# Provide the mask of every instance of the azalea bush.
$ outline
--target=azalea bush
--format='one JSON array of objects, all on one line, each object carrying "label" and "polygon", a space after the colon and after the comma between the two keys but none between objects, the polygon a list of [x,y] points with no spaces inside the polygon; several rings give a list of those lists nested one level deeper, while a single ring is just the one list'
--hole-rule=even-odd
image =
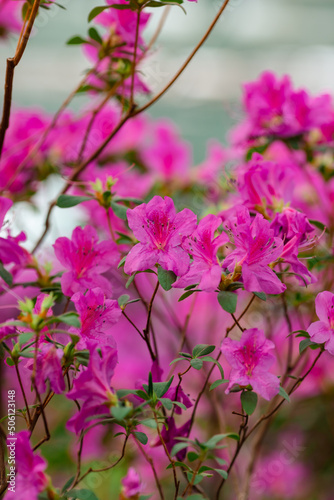
[{"label": "azalea bush", "polygon": [[[89,69],[54,116],[37,109],[12,106],[15,69],[29,46],[28,41],[40,9],[60,9],[53,0],[0,1],[0,35],[3,42],[16,35],[17,49],[7,61],[3,112],[0,130],[0,312],[1,402],[0,493],[7,500],[77,499],[81,500],[260,499],[330,500],[332,489],[334,440],[331,425],[333,419],[334,291],[333,245],[334,229],[334,106],[330,95],[313,96],[304,89],[296,89],[289,77],[263,72],[255,81],[243,84],[244,119],[230,132],[227,145],[211,140],[203,163],[193,166],[191,148],[172,121],[151,118],[145,111],[166,93],[204,43],[228,5],[228,0],[218,6],[215,18],[172,81],[166,81],[159,93],[153,93],[145,80],[145,63],[158,40],[163,21],[150,41],[144,32],[151,18],[172,9],[188,9],[183,0],[109,0],[89,12],[88,27],[67,42],[85,53]],[[17,233],[14,223],[16,210],[35,205],[42,193],[46,218],[38,237],[27,219],[25,232]],[[59,226],[60,234],[54,238],[53,225],[55,211],[70,219],[74,212],[81,222],[69,235]],[[69,105],[79,95],[86,95],[86,104],[75,113]],[[60,186],[56,198],[50,199],[48,186]]]}]

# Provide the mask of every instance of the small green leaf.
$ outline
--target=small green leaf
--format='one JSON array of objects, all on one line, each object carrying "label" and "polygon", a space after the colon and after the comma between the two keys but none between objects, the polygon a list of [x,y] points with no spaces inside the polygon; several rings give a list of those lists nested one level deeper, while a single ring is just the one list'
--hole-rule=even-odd
[{"label": "small green leaf", "polygon": [[106,5],[108,6],[100,6],[93,8],[89,14],[88,18],[88,22],[89,22],[94,19],[94,18],[105,10],[111,8],[111,5]]},{"label": "small green leaf", "polygon": [[52,321],[64,323],[74,327],[79,328],[81,327],[81,322],[77,313],[73,312],[69,312],[54,318],[53,319]]},{"label": "small green leaf", "polygon": [[173,406],[173,404],[171,400],[167,398],[159,398],[159,400],[162,404],[167,410],[172,410]]},{"label": "small green leaf", "polygon": [[85,201],[91,200],[92,198],[88,196],[75,196],[69,195],[63,194],[65,195],[60,195],[57,201],[57,206],[61,208],[69,208],[77,205]]},{"label": "small green leaf", "polygon": [[188,447],[189,445],[189,443],[186,443],[182,442],[180,443],[176,443],[178,444],[174,445],[171,451],[171,456],[175,456],[177,454],[182,450]]},{"label": "small green leaf", "polygon": [[136,438],[141,444],[146,445],[148,441],[148,438],[146,434],[142,432],[139,432],[135,431],[133,433]]},{"label": "small green leaf", "polygon": [[243,410],[244,410],[247,415],[252,415],[255,410],[258,401],[258,397],[256,393],[252,391],[243,391],[241,394],[241,402]]},{"label": "small green leaf", "polygon": [[260,299],[260,300],[265,301],[267,300],[267,297],[265,293],[263,292],[254,292],[252,293]]},{"label": "small green leaf", "polygon": [[184,361],[185,359],[184,357],[180,357],[175,359],[169,364],[171,365],[179,361]]},{"label": "small green leaf", "polygon": [[81,500],[98,500],[98,498],[93,491],[87,489],[83,489],[79,490],[73,489],[66,493],[66,497],[70,499]]},{"label": "small green leaf", "polygon": [[215,346],[213,345],[201,344],[194,346],[192,353],[192,357],[194,358],[210,354],[212,352],[215,350]]},{"label": "small green leaf", "polygon": [[[65,43],[68,45],[75,45],[86,44],[87,42],[88,41],[79,36],[74,36]],[[67,195],[62,195],[65,196]]]},{"label": "small green leaf", "polygon": [[299,353],[302,354],[302,353],[307,347],[318,346],[318,344],[313,342],[308,338],[307,338],[303,340],[302,340],[299,345]]},{"label": "small green leaf", "polygon": [[131,407],[121,406],[116,406],[111,408],[111,413],[114,418],[119,421],[124,419],[125,418],[131,413],[132,409]]},{"label": "small green leaf", "polygon": [[13,280],[13,278],[10,272],[7,271],[4,267],[1,261],[0,262],[0,276],[8,286],[12,286]]},{"label": "small green leaf", "polygon": [[172,376],[167,382],[163,382],[153,383],[153,389],[158,398],[159,398],[163,397],[166,392],[167,392],[173,382],[174,376]]},{"label": "small green leaf", "polygon": [[223,379],[219,379],[212,383],[210,387],[210,391],[223,384],[228,383],[228,380]]},{"label": "small green leaf", "polygon": [[127,220],[127,212],[128,208],[123,205],[120,204],[113,201],[111,201],[110,205],[115,215],[119,218],[123,220]]},{"label": "small green leaf", "polygon": [[309,218],[309,223],[313,225],[319,229],[323,231],[327,228],[326,227],[322,222],[316,220],[310,219]]},{"label": "small green leaf", "polygon": [[190,364],[191,366],[197,370],[200,370],[202,368],[203,364],[203,363],[202,359],[196,358],[195,359],[191,359]]},{"label": "small green leaf", "polygon": [[130,298],[130,296],[126,294],[121,295],[118,299],[118,305],[121,307],[125,305],[128,301]]},{"label": "small green leaf", "polygon": [[210,438],[207,442],[206,442],[202,444],[207,448],[212,449],[216,448],[217,444],[222,440],[228,437],[233,439],[238,440],[240,439],[239,435],[235,433],[226,433],[224,434],[218,434]]},{"label": "small green leaf", "polygon": [[160,284],[165,291],[168,291],[172,288],[172,284],[175,282],[177,277],[173,271],[167,271],[160,266],[158,268],[158,279]]},{"label": "small green leaf", "polygon": [[198,459],[199,457],[200,456],[196,453],[191,451],[187,455],[188,460],[191,462],[192,462]]},{"label": "small green leaf", "polygon": [[181,295],[181,296],[178,300],[178,302],[185,300],[186,298],[192,295],[192,294],[197,292],[199,290],[188,290],[188,291]]},{"label": "small green leaf", "polygon": [[93,27],[91,27],[88,32],[91,39],[95,40],[98,43],[102,45],[103,41],[100,35],[97,30]]},{"label": "small green leaf", "polygon": [[235,313],[237,304],[237,294],[232,292],[226,291],[222,291],[218,293],[218,301],[221,307],[227,312],[232,314]]},{"label": "small green leaf", "polygon": [[289,402],[290,402],[290,398],[289,396],[283,387],[280,386],[279,393],[280,397],[281,396]]}]

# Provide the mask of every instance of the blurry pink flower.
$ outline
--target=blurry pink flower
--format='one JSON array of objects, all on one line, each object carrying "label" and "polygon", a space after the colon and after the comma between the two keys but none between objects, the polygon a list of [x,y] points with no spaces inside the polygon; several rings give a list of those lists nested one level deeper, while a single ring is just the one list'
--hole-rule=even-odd
[{"label": "blurry pink flower", "polygon": [[145,164],[152,170],[154,175],[167,181],[174,180],[178,178],[183,178],[188,176],[192,159],[191,156],[191,149],[188,143],[181,139],[176,128],[172,123],[165,121],[161,121],[154,125],[152,132],[153,140],[153,144],[145,148],[141,155]]},{"label": "blurry pink flower", "polygon": [[104,345],[100,347],[101,355],[98,350],[98,343],[94,342],[89,342],[88,347],[90,354],[89,363],[87,368],[82,368],[82,372],[74,379],[72,390],[66,395],[70,399],[75,400],[77,399],[81,401],[81,409],[67,422],[67,428],[78,435],[82,430],[91,425],[93,415],[99,415],[108,413],[110,407],[115,404],[116,398],[110,385],[117,362],[117,350],[112,347]]},{"label": "blurry pink flower", "polygon": [[289,166],[274,162],[265,160],[260,154],[254,153],[252,159],[247,165],[247,170],[239,177],[238,188],[246,206],[251,210],[263,211],[266,215],[271,216],[275,213],[277,209],[281,209],[287,202],[291,201],[294,184],[294,171]]},{"label": "blurry pink flower", "polygon": [[229,241],[228,237],[224,232],[215,238],[215,232],[221,224],[221,218],[215,216],[210,214],[203,218],[199,223],[198,227],[190,237],[185,240],[182,246],[193,258],[189,271],[173,285],[178,288],[184,288],[189,285],[199,283],[199,288],[204,291],[211,292],[216,290],[220,282],[222,270],[217,257],[217,252],[220,247]]},{"label": "blurry pink flower", "polygon": [[[41,457],[33,452],[29,440],[29,432],[25,430],[16,434],[15,449],[15,454],[17,473],[15,481],[15,492],[8,490],[4,500],[37,500],[38,494],[47,488],[49,481],[44,472],[47,466],[46,461]],[[9,446],[14,442],[10,439],[8,439],[7,445]]]},{"label": "blurry pink flower", "polygon": [[133,500],[131,499],[137,500],[140,494],[143,490],[143,485],[141,481],[140,477],[134,468],[130,467],[128,470],[127,475],[122,479],[122,483],[121,500]]},{"label": "blurry pink flower", "polygon": [[269,352],[276,347],[271,341],[266,339],[263,331],[255,328],[243,331],[240,341],[233,340],[229,338],[224,339],[221,350],[228,362],[232,368],[230,375],[230,381],[225,394],[228,394],[233,386],[237,384],[242,387],[251,386],[253,390],[267,400],[272,399],[279,391],[279,378],[268,371],[275,361],[275,356]]},{"label": "blurry pink flower", "polygon": [[330,354],[334,355],[334,294],[327,291],[325,291],[318,294],[315,300],[316,312],[317,315],[320,320],[311,324],[307,330],[313,342],[321,344],[325,343],[325,348]]},{"label": "blurry pink flower", "polygon": [[11,31],[19,32],[21,27],[20,21],[20,9],[22,4],[19,2],[15,2],[11,0],[0,0],[0,39],[7,36]]},{"label": "blurry pink flower", "polygon": [[[230,232],[230,237],[236,246],[235,250],[227,256],[223,264],[232,273],[237,265],[242,267],[242,276],[245,290],[252,292],[263,292],[271,294],[280,294],[287,288],[279,279],[274,272],[268,265],[274,262],[280,257],[283,247],[283,243],[281,239],[274,236],[274,231],[271,229],[268,221],[264,219],[262,215],[257,214],[251,225],[249,222],[238,223],[238,216],[232,217],[225,222],[225,228]],[[242,211],[242,219],[245,220],[244,208]]]},{"label": "blurry pink flower", "polygon": [[[25,239],[24,233],[22,233],[15,238],[9,235],[11,234],[7,230],[7,238],[0,237],[0,260],[2,264],[6,264],[13,263],[19,265],[23,265],[28,258],[28,252],[19,246],[18,242]],[[13,203],[10,199],[4,197],[0,197],[0,230],[2,226],[7,212],[11,207]]]},{"label": "blurry pink flower", "polygon": [[117,323],[121,315],[121,310],[116,300],[110,300],[106,298],[104,292],[99,288],[89,289],[85,296],[80,292],[75,293],[70,300],[75,304],[76,309],[79,314],[81,322],[81,329],[71,328],[69,332],[78,334],[81,338],[79,347],[84,349],[87,340],[95,340],[99,342],[99,345],[106,344],[114,344],[114,340],[110,333],[110,328]]},{"label": "blurry pink flower", "polygon": [[[175,444],[179,443],[181,442],[175,438],[184,437],[188,436],[189,428],[190,430],[191,420],[189,420],[179,428],[176,427],[174,417],[168,417],[165,421],[166,426],[162,426],[161,434],[163,441],[164,441],[169,452],[170,453],[172,449]],[[186,455],[186,449],[183,449],[176,454],[177,461],[183,461]],[[151,446],[162,446],[159,436]]]},{"label": "blurry pink flower", "polygon": [[163,269],[173,271],[176,275],[181,276],[188,271],[190,262],[189,255],[182,249],[181,245],[184,239],[192,233],[196,226],[196,216],[190,209],[185,209],[178,213],[176,213],[172,198],[166,197],[163,199],[159,196],[155,196],[146,204],[142,204],[131,210],[127,210],[128,223],[139,243],[132,248],[126,259],[124,269],[127,274],[131,274],[136,271],[141,271],[152,268],[156,263],[160,264]]},{"label": "blurry pink flower", "polygon": [[[36,374],[36,382],[37,388],[40,394],[44,393],[46,390],[46,380],[49,380],[51,390],[60,395],[65,389],[65,384],[62,369],[61,360],[63,356],[63,352],[62,349],[56,348],[54,344],[50,343],[44,343],[39,346],[39,351],[37,355]],[[33,361],[29,366],[32,370]]]},{"label": "blurry pink flower", "polygon": [[271,227],[274,231],[274,235],[282,239],[286,242],[290,241],[294,236],[298,236],[299,243],[303,243],[309,239],[308,234],[314,232],[314,228],[309,222],[305,214],[293,208],[289,207],[285,207],[281,212],[277,213],[271,224]]},{"label": "blurry pink flower", "polygon": [[68,271],[64,273],[61,279],[62,290],[64,294],[70,296],[79,291],[83,292],[93,287],[100,287],[106,293],[111,293],[111,286],[109,281],[100,274],[106,271],[112,266],[118,264],[119,256],[116,244],[111,241],[106,241],[98,242],[98,236],[95,229],[88,225],[83,228],[79,227],[75,228],[72,234],[72,239],[64,237],[58,238],[53,246],[57,258],[60,262]]}]

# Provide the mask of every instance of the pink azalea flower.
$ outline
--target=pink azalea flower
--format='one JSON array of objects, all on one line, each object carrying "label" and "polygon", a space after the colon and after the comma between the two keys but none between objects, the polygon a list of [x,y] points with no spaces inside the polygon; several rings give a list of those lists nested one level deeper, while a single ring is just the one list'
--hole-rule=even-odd
[{"label": "pink azalea flower", "polygon": [[307,330],[313,342],[321,344],[325,343],[325,348],[330,354],[334,355],[334,294],[328,291],[325,291],[318,294],[315,300],[316,313],[320,321],[317,321],[311,324]]},{"label": "pink azalea flower", "polygon": [[60,262],[68,271],[64,273],[61,279],[62,290],[64,294],[70,296],[79,291],[84,292],[88,289],[96,287],[101,287],[106,293],[111,294],[111,286],[108,280],[100,274],[106,271],[112,266],[117,264],[119,257],[116,244],[111,241],[106,241],[98,242],[98,236],[94,228],[88,225],[82,229],[81,227],[75,228],[72,234],[72,239],[64,237],[58,238],[53,246],[57,258]]},{"label": "pink azalea flower", "polygon": [[225,394],[228,394],[233,386],[237,384],[242,387],[246,387],[251,384],[253,390],[267,400],[272,399],[279,391],[279,379],[268,371],[275,361],[275,356],[269,352],[276,347],[271,341],[266,339],[263,331],[255,328],[243,331],[240,341],[233,340],[229,338],[224,339],[221,350],[228,362],[232,368],[230,375],[230,381]]},{"label": "pink azalea flower", "polygon": [[128,470],[127,474],[122,480],[122,485],[123,485],[121,493],[121,500],[128,500],[135,499],[139,498],[140,493],[142,493],[143,489],[143,485],[141,481],[140,477],[134,468],[130,467]]},{"label": "pink azalea flower", "polygon": [[90,290],[84,295],[80,292],[75,293],[71,299],[75,305],[76,309],[79,314],[81,322],[81,329],[71,328],[69,332],[73,333],[80,334],[81,340],[78,346],[81,349],[86,347],[86,340],[95,340],[99,342],[99,345],[108,344],[114,344],[114,340],[110,333],[110,328],[117,323],[121,315],[121,310],[116,300],[112,300],[106,299],[104,292],[99,288],[95,288]]},{"label": "pink azalea flower", "polygon": [[283,243],[281,239],[274,236],[274,232],[270,227],[270,223],[258,213],[252,223],[245,216],[244,209],[241,210],[242,224],[238,223],[238,216],[232,217],[225,222],[225,226],[236,246],[235,250],[227,256],[224,262],[224,266],[232,273],[237,265],[242,267],[242,276],[245,290],[253,292],[263,292],[271,294],[280,294],[287,288],[279,279],[274,272],[268,265],[274,262],[280,257],[283,247]]},{"label": "pink azalea flower", "polygon": [[7,36],[10,31],[19,32],[21,27],[20,20],[20,12],[21,2],[14,2],[11,0],[1,0],[0,5],[0,39]]},{"label": "pink azalea flower", "polygon": [[291,200],[294,187],[294,173],[291,167],[286,165],[266,160],[259,154],[253,154],[252,159],[247,165],[247,170],[240,176],[238,187],[245,204],[249,209],[261,212],[271,217],[277,209],[282,207]]},{"label": "pink azalea flower", "polygon": [[328,122],[331,116],[331,97],[328,95],[322,95],[315,98],[308,95],[306,91],[302,90],[297,91],[293,89],[291,81],[289,77],[285,75],[280,79],[270,72],[264,72],[257,81],[251,82],[244,85],[244,106],[247,113],[253,137],[267,134],[285,137],[301,134],[321,125]]},{"label": "pink azalea flower", "polygon": [[68,429],[78,434],[92,423],[91,417],[108,413],[109,408],[115,404],[116,398],[110,385],[117,362],[117,349],[105,345],[101,346],[101,356],[97,349],[99,345],[95,342],[89,342],[88,347],[90,354],[89,363],[87,368],[83,368],[81,372],[74,381],[72,390],[67,395],[68,398],[74,400],[81,400],[81,409],[68,421],[67,426]]},{"label": "pink azalea flower", "polygon": [[274,234],[282,239],[286,242],[290,241],[294,236],[297,236],[300,243],[303,243],[309,239],[308,237],[309,233],[314,233],[314,228],[309,222],[305,214],[294,209],[290,207],[284,207],[282,212],[276,213],[275,217],[271,223],[271,227],[274,231]]},{"label": "pink azalea flower", "polygon": [[[113,29],[115,33],[121,40],[127,44],[127,48],[133,48],[135,43],[135,37],[137,21],[137,13],[129,8],[122,10],[111,8],[101,13],[95,18],[95,22],[104,26],[109,30]],[[144,41],[142,37],[142,32],[145,28],[150,18],[150,13],[142,12],[140,17],[139,34],[139,46],[144,46]],[[116,4],[121,5],[129,5],[126,0],[107,0],[107,4],[112,5]]]},{"label": "pink azalea flower", "polygon": [[[172,449],[175,444],[179,443],[181,442],[175,438],[182,437],[187,437],[191,424],[191,420],[189,420],[179,428],[176,427],[174,417],[168,417],[165,421],[167,428],[163,425],[161,432],[162,438],[164,441],[169,452],[170,453]],[[183,461],[186,455],[186,448],[176,454],[177,461]],[[156,441],[151,446],[162,446],[159,436]]]},{"label": "pink azalea flower", "polygon": [[[46,391],[46,380],[49,380],[51,390],[60,395],[65,389],[65,384],[63,375],[61,362],[63,355],[62,349],[57,348],[54,344],[47,342],[40,345],[37,357],[36,372],[36,383],[39,393],[42,394]],[[29,365],[32,370],[33,361]]]},{"label": "pink azalea flower", "polygon": [[[34,453],[29,442],[29,432],[25,430],[16,434],[15,449],[15,456],[17,472],[15,483],[15,492],[8,490],[4,500],[27,500],[37,500],[39,494],[47,488],[49,481],[44,472],[47,466],[46,461],[40,456]],[[14,442],[9,439],[7,445],[9,446]]]},{"label": "pink azalea flower", "polygon": [[199,283],[199,289],[209,292],[215,291],[220,283],[222,270],[217,257],[217,250],[228,241],[228,237],[224,232],[215,238],[215,232],[221,224],[221,218],[211,215],[206,215],[200,222],[196,230],[190,237],[186,239],[182,246],[193,258],[189,271],[176,282],[174,286],[180,288],[184,288],[189,285]]},{"label": "pink azalea flower", "polygon": [[190,209],[185,209],[178,213],[176,213],[172,198],[166,197],[163,199],[159,196],[154,196],[148,204],[142,204],[131,210],[127,211],[129,225],[133,232],[139,243],[132,248],[126,259],[124,269],[127,274],[131,274],[136,271],[141,271],[152,268],[156,263],[160,264],[163,269],[173,271],[176,275],[181,276],[188,271],[190,262],[189,255],[182,249],[181,245],[185,237],[189,236],[194,230],[196,226],[196,216]]}]

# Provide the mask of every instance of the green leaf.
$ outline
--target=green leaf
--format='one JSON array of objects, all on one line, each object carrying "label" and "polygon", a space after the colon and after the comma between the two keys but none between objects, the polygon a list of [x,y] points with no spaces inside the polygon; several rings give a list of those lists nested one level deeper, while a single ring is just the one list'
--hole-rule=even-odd
[{"label": "green leaf", "polygon": [[85,196],[75,196],[69,195],[63,194],[65,195],[60,195],[57,201],[57,206],[61,208],[69,208],[77,205],[85,201],[91,200],[92,198],[93,197]]},{"label": "green leaf", "polygon": [[202,356],[209,354],[215,350],[215,346],[213,345],[201,344],[194,346],[192,353],[192,357],[194,358]]},{"label": "green leaf", "polygon": [[172,410],[173,406],[173,404],[171,400],[167,398],[159,398],[159,400],[162,404],[167,410]]},{"label": "green leaf", "polygon": [[141,424],[149,428],[155,429],[157,428],[157,424],[155,420],[153,419],[145,419],[140,421]]},{"label": "green leaf", "polygon": [[221,385],[230,382],[227,380],[223,379],[219,379],[212,383],[210,387],[210,391]]},{"label": "green leaf", "polygon": [[165,291],[169,291],[172,287],[172,284],[176,281],[177,277],[173,271],[167,271],[160,266],[158,268],[158,279],[160,284]]},{"label": "green leaf", "polygon": [[258,397],[256,393],[252,391],[243,391],[241,394],[241,402],[243,410],[244,410],[247,415],[252,415],[255,410],[258,401]]},{"label": "green leaf", "polygon": [[[74,36],[65,43],[68,45],[75,45],[86,44],[87,42],[88,41],[79,36]],[[66,195],[61,195],[64,196],[68,196]]]},{"label": "green leaf", "polygon": [[81,322],[77,313],[73,312],[69,312],[54,318],[53,321],[60,322],[79,328],[81,327]]},{"label": "green leaf", "polygon": [[112,407],[111,412],[112,416],[117,420],[119,421],[124,419],[125,418],[131,413],[132,409],[131,407],[121,406],[114,406],[116,407]]},{"label": "green leaf", "polygon": [[95,40],[98,43],[102,45],[103,41],[100,35],[97,30],[93,27],[91,27],[88,32],[91,39]]},{"label": "green leaf", "polygon": [[199,457],[200,456],[196,453],[191,451],[187,455],[188,460],[191,462],[192,462],[198,459]]},{"label": "green leaf", "polygon": [[72,476],[65,484],[62,489],[61,492],[62,493],[64,493],[72,484],[75,478],[75,476]]},{"label": "green leaf", "polygon": [[121,295],[118,299],[118,305],[121,307],[125,305],[128,301],[130,298],[130,296],[126,294]]},{"label": "green leaf", "polygon": [[194,293],[198,292],[200,290],[190,290],[188,291],[181,295],[181,296],[178,300],[178,302],[185,300],[186,298],[190,296]]},{"label": "green leaf", "polygon": [[128,289],[131,284],[135,278],[135,277],[137,273],[138,272],[134,272],[129,278],[126,283],[125,286],[126,289]]},{"label": "green leaf", "polygon": [[302,353],[307,347],[318,346],[318,344],[313,342],[308,338],[307,338],[303,340],[302,340],[299,345],[299,353],[302,354]]},{"label": "green leaf", "polygon": [[186,443],[182,442],[174,445],[171,451],[171,456],[175,456],[177,454],[182,450],[188,447],[189,445],[189,443]]},{"label": "green leaf", "polygon": [[142,432],[139,432],[135,431],[133,433],[136,438],[141,444],[146,445],[148,441],[148,438],[146,434]]},{"label": "green leaf", "polygon": [[205,356],[201,358],[202,361],[211,362],[215,363],[219,370],[221,374],[222,379],[224,379],[224,372],[222,367],[218,361],[212,357],[210,356]]},{"label": "green leaf", "polygon": [[203,445],[207,448],[212,449],[216,448],[217,444],[222,440],[228,437],[233,439],[238,440],[240,439],[238,434],[234,433],[226,433],[224,434],[218,434],[210,438],[207,442],[203,443]]},{"label": "green leaf", "polygon": [[180,357],[175,359],[169,364],[171,365],[179,361],[185,361],[185,358],[184,357]]},{"label": "green leaf", "polygon": [[79,490],[74,489],[66,493],[66,497],[71,499],[82,500],[98,500],[98,498],[93,491],[87,489],[83,489]]},{"label": "green leaf", "polygon": [[108,6],[100,6],[93,8],[89,14],[88,18],[88,22],[89,22],[94,19],[94,18],[105,10],[111,8],[111,5],[106,5]]},{"label": "green leaf", "polygon": [[153,389],[158,398],[159,398],[163,397],[166,392],[167,392],[173,381],[174,377],[173,375],[167,382],[163,382],[153,383]]},{"label": "green leaf", "polygon": [[4,267],[1,261],[0,262],[0,276],[8,286],[12,286],[13,280],[13,278],[10,272],[7,271]]},{"label": "green leaf", "polygon": [[279,395],[286,399],[289,403],[290,402],[290,398],[289,396],[283,387],[280,386],[279,393]]},{"label": "green leaf", "polygon": [[129,197],[115,197],[113,198],[115,202],[120,202],[120,201],[132,203],[137,204],[139,205],[143,203],[143,200],[137,198]]},{"label": "green leaf", "polygon": [[203,363],[202,359],[196,358],[195,359],[191,359],[190,364],[191,366],[197,370],[200,370],[202,368],[203,364]]},{"label": "green leaf", "polygon": [[254,292],[252,293],[260,299],[260,300],[265,301],[267,300],[267,297],[265,293],[263,292]]},{"label": "green leaf", "polygon": [[228,474],[226,470],[222,469],[214,469],[216,473],[217,472],[222,478],[226,479],[228,478]]},{"label": "green leaf", "polygon": [[115,215],[119,218],[123,220],[127,220],[127,212],[128,208],[123,205],[120,204],[113,201],[111,201],[110,205]]},{"label": "green leaf", "polygon": [[316,220],[310,219],[309,218],[309,223],[313,225],[319,229],[323,231],[327,228],[326,227],[322,222]]},{"label": "green leaf", "polygon": [[[204,478],[205,477],[198,474],[193,481],[193,485],[199,484]],[[191,472],[187,472],[187,477],[189,482],[191,482],[193,477],[194,473]]]},{"label": "green leaf", "polygon": [[222,291],[218,293],[218,301],[223,310],[227,312],[232,314],[235,313],[237,304],[237,294],[230,292],[226,291]]}]

